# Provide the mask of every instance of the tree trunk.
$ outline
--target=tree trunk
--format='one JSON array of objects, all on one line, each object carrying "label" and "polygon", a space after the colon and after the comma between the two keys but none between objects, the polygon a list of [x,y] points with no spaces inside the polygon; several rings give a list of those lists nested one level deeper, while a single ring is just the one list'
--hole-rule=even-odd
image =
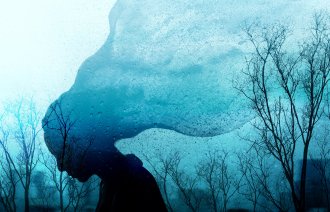
[{"label": "tree trunk", "polygon": [[29,187],[27,187],[25,188],[24,197],[25,203],[25,207],[24,211],[27,212],[29,212],[30,207],[29,204]]},{"label": "tree trunk", "polygon": [[60,186],[59,191],[60,189],[59,193],[60,197],[60,211],[62,212],[64,211],[63,200],[63,180],[62,182],[63,176],[63,172],[60,172],[60,182],[59,180],[60,185],[58,186]]},{"label": "tree trunk", "polygon": [[306,191],[305,193],[306,188],[306,184],[307,166],[308,148],[308,143],[306,142],[303,155],[302,166],[301,170],[300,187],[300,192],[299,190],[300,195],[299,200],[299,204],[298,208],[295,209],[300,212],[304,212],[305,211],[305,207]]}]

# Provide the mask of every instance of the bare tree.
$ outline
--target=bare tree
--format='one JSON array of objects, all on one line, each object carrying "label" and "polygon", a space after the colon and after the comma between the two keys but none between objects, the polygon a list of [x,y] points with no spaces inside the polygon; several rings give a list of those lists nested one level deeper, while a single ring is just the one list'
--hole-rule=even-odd
[{"label": "bare tree", "polygon": [[[311,31],[311,38],[304,43],[301,48],[300,53],[296,55],[292,54],[285,50],[287,40],[289,33],[288,28],[280,25],[276,25],[264,28],[257,26],[253,26],[247,27],[245,31],[250,42],[254,48],[254,52],[247,64],[247,68],[244,73],[246,77],[246,84],[237,87],[240,92],[250,101],[252,109],[255,111],[258,118],[254,125],[261,138],[253,144],[265,150],[275,158],[279,163],[291,190],[291,195],[294,206],[297,211],[305,211],[305,203],[306,171],[309,147],[313,137],[314,128],[322,114],[323,100],[325,93],[325,89],[328,84],[329,78],[330,59],[329,52],[330,45],[327,21],[325,15],[316,15],[314,25]],[[297,154],[301,154],[302,160],[302,164],[299,175],[299,186],[296,186],[294,181],[296,168],[294,159]],[[297,145],[302,146],[302,151],[298,152]],[[304,102],[303,106],[300,101]]]},{"label": "bare tree", "polygon": [[29,197],[32,173],[37,164],[38,160],[36,149],[37,139],[38,141],[38,136],[41,130],[40,125],[40,113],[37,109],[35,103],[32,99],[26,99],[22,98],[14,103],[7,105],[6,110],[8,117],[7,124],[11,126],[10,131],[13,136],[8,138],[9,140],[13,139],[17,143],[18,148],[16,148],[17,154],[13,151],[8,151],[13,144],[8,144],[7,146],[2,143],[1,144],[2,149],[5,153],[6,160],[10,163],[10,166],[17,176],[24,190],[24,210],[27,212],[29,211],[30,202]]},{"label": "bare tree", "polygon": [[203,195],[201,195],[196,191],[200,190],[198,187],[199,180],[198,176],[189,175],[180,167],[181,163],[182,157],[178,152],[176,152],[169,155],[170,161],[169,171],[169,175],[178,189],[181,195],[181,197],[183,201],[191,211],[199,211],[201,204],[203,200]]},{"label": "bare tree", "polygon": [[258,181],[256,175],[258,175],[257,169],[258,169],[255,165],[255,160],[254,160],[252,155],[247,152],[247,153],[242,154],[244,153],[237,154],[238,160],[239,161],[238,166],[240,174],[243,176],[244,181],[242,189],[239,190],[239,193],[245,197],[248,201],[252,203],[252,207],[254,212],[257,211],[257,206],[259,206],[260,196],[261,198],[262,192],[262,187],[260,183]]},{"label": "bare tree", "polygon": [[82,183],[78,182],[75,178],[70,177],[68,183],[68,205],[72,207],[72,211],[77,212],[77,211],[81,211],[86,204],[86,201],[89,196],[91,192],[95,190],[97,186],[98,179],[94,178],[89,179],[87,182]]},{"label": "bare tree", "polygon": [[4,126],[0,126],[1,127],[0,148],[0,202],[4,210],[8,212],[15,212],[17,207],[16,206],[16,194],[18,181],[19,181],[16,173],[13,169],[12,164],[10,160],[10,157],[8,145],[7,140],[8,142],[8,132],[2,127]]},{"label": "bare tree", "polygon": [[170,171],[175,164],[175,157],[165,157],[160,153],[155,157],[152,158],[157,161],[153,161],[150,157],[145,154],[144,155],[145,159],[152,168],[155,175],[157,181],[165,199],[166,204],[167,208],[170,212],[174,212],[169,195],[169,180],[170,176],[169,175]]},{"label": "bare tree", "polygon": [[68,207],[64,203],[65,192],[67,188],[69,181],[69,176],[64,172],[59,171],[58,168],[56,159],[53,156],[42,153],[42,159],[41,161],[48,171],[48,178],[51,179],[49,183],[55,185],[55,188],[59,195],[60,203],[59,201],[60,210],[63,212]]},{"label": "bare tree", "polygon": [[330,211],[330,187],[329,189],[330,183],[330,146],[328,142],[328,138],[327,136],[322,140],[317,143],[317,144],[319,151],[316,155],[311,154],[311,161],[312,165],[317,173],[317,174],[320,177],[316,178],[321,181],[319,182],[321,190],[318,189],[320,200],[321,202],[325,201],[326,205],[328,211]]},{"label": "bare tree", "polygon": [[291,207],[288,201],[287,195],[289,192],[287,184],[285,180],[283,180],[283,174],[278,172],[274,167],[274,159],[271,154],[266,152],[258,146],[253,145],[245,154],[241,154],[238,156],[239,164],[239,170],[245,180],[244,186],[242,188],[239,192],[250,202],[253,204],[253,211],[259,211],[256,209],[258,205],[262,211],[273,211],[274,206],[278,211],[289,211],[290,207]]},{"label": "bare tree", "polygon": [[[49,129],[54,131],[59,135],[61,140],[60,143],[61,146],[60,157],[58,160],[51,156],[45,160],[44,157],[44,164],[50,172],[52,176],[52,179],[59,193],[60,205],[60,211],[63,212],[67,209],[64,205],[64,192],[68,184],[69,180],[69,176],[62,171],[64,167],[65,160],[70,162],[72,155],[67,153],[67,149],[69,145],[70,139],[70,134],[75,123],[75,121],[71,119],[71,112],[66,114],[64,112],[60,101],[55,101],[50,107],[50,111],[48,114],[48,116],[43,119],[43,127],[47,127]],[[53,152],[56,152],[55,148],[50,150]],[[57,167],[60,171],[58,174]],[[54,163],[49,163],[50,160]],[[52,148],[51,146],[48,148]]]},{"label": "bare tree", "polygon": [[55,186],[49,183],[49,176],[43,171],[36,171],[32,180],[32,182],[35,188],[35,198],[31,200],[33,201],[35,206],[36,205],[42,206],[45,210],[49,209],[53,207],[54,207],[54,200],[56,192],[56,190]]},{"label": "bare tree", "polygon": [[[89,181],[85,184],[81,184],[63,172],[65,164],[70,169],[68,166],[72,165],[73,159],[82,163],[85,159],[88,150],[92,144],[94,138],[87,138],[83,147],[78,138],[74,136],[72,131],[76,122],[77,121],[72,119],[72,111],[65,111],[61,101],[56,101],[49,107],[48,115],[43,120],[43,127],[57,134],[54,136],[59,136],[60,143],[58,143],[60,150],[60,157],[55,159],[54,157],[50,156],[46,158],[44,154],[44,164],[51,174],[51,178],[59,193],[60,199],[60,212],[67,211],[71,205],[74,210],[78,210],[81,205],[81,200],[95,188]],[[64,197],[66,190],[69,196],[67,205],[64,202]],[[51,152],[58,152],[53,145],[49,145]],[[60,171],[58,173],[57,167]]]},{"label": "bare tree", "polygon": [[179,197],[189,210],[194,211],[205,210],[216,211],[227,211],[229,202],[237,195],[242,183],[243,176],[236,173],[231,169],[230,157],[229,152],[224,150],[218,151],[214,150],[209,152],[206,158],[201,159],[196,166],[194,172],[189,172],[182,167],[182,156],[178,151],[164,155],[160,152],[152,157],[143,154],[146,160],[156,175],[157,180],[165,198],[169,211],[175,211],[176,207],[173,201],[170,197],[176,189],[179,191]]},{"label": "bare tree", "polygon": [[[98,188],[97,184],[98,180],[95,178],[93,178],[84,183],[80,183],[75,179],[71,177],[66,173],[58,170],[58,165],[56,160],[53,156],[42,153],[42,159],[41,161],[48,171],[48,179],[47,184],[52,185],[54,185],[55,192],[57,192],[60,198],[60,201],[59,205],[61,210],[66,211],[81,211],[83,208],[91,192]],[[62,202],[61,200],[62,196]]]},{"label": "bare tree", "polygon": [[[175,208],[173,202],[171,202],[170,194],[174,192],[175,190],[179,192],[179,197],[188,208],[189,210],[193,211],[197,211],[200,209],[203,198],[202,191],[197,187],[199,182],[198,176],[189,176],[181,167],[182,155],[177,151],[175,152],[171,152],[165,156],[160,152],[151,158],[144,153],[144,157],[148,163],[152,168],[165,199],[166,204],[169,211],[175,211]],[[170,185],[173,185],[173,188],[170,188]]]},{"label": "bare tree", "polygon": [[209,202],[212,207],[212,211],[216,212],[219,211],[227,211],[228,204],[238,191],[241,186],[242,177],[230,170],[229,165],[229,152],[224,150],[218,151],[213,150],[209,152],[206,159],[201,161],[197,167],[197,175],[205,182],[207,186],[208,192],[210,196]]},{"label": "bare tree", "polygon": [[208,201],[212,207],[212,210],[215,212],[219,211],[219,196],[221,191],[220,190],[220,185],[219,178],[221,174],[219,169],[221,169],[218,163],[217,164],[218,158],[218,157],[215,152],[211,153],[212,152],[209,152],[207,161],[201,161],[197,168],[197,174],[202,178],[200,179],[204,180],[207,185],[211,197],[209,201]]}]

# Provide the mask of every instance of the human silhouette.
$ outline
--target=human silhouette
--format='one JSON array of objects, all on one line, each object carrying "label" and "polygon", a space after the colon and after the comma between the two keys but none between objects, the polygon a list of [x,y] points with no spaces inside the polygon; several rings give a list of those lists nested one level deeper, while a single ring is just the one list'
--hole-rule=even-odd
[{"label": "human silhouette", "polygon": [[116,164],[110,172],[107,168],[105,172],[99,173],[102,179],[100,187],[100,196],[96,211],[149,211],[158,212],[167,211],[156,182],[153,176],[144,168],[141,160],[134,155],[123,155],[119,153],[116,157]]},{"label": "human silhouette", "polygon": [[101,212],[106,212],[110,211],[119,212],[142,212],[146,211],[159,212],[167,211],[166,206],[163,200],[155,179],[149,171],[143,167],[142,161],[133,154],[124,155],[115,147],[113,142],[102,141],[104,148],[100,148],[99,144],[93,146],[93,142],[88,145],[84,144],[88,141],[81,139],[77,139],[71,136],[63,137],[57,133],[59,124],[55,122],[51,123],[46,117],[43,121],[44,137],[46,144],[49,150],[55,157],[60,171],[65,171],[71,176],[82,182],[86,181],[93,175],[99,176],[102,180],[100,185],[99,200],[97,206],[96,211]]}]

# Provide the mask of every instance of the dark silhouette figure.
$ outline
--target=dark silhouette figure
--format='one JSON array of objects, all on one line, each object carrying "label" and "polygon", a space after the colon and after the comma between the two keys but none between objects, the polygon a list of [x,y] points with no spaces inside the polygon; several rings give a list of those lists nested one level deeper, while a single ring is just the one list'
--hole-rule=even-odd
[{"label": "dark silhouette figure", "polygon": [[[87,181],[92,175],[96,175],[100,177],[102,181],[100,187],[100,196],[96,211],[133,212],[142,212],[146,211],[159,212],[167,211],[166,207],[161,195],[160,191],[154,178],[148,170],[143,167],[142,161],[133,154],[123,155],[115,146],[115,141],[108,138],[97,133],[86,130],[86,124],[82,122],[71,121],[71,116],[66,114],[59,102],[54,102],[49,108],[47,113],[43,121],[44,139],[49,150],[56,158],[58,167],[60,171],[65,171],[71,176],[82,182]],[[120,132],[114,131],[113,134]]]},{"label": "dark silhouette figure", "polygon": [[94,151],[90,149],[81,154],[81,148],[73,147],[72,142],[66,142],[66,149],[71,149],[70,154],[66,153],[63,161],[61,160],[63,145],[50,137],[45,130],[45,141],[50,151],[56,158],[60,171],[65,171],[71,176],[82,182],[86,181],[93,175],[98,175],[102,180],[100,186],[100,193],[99,200],[96,211],[101,212],[106,212],[110,211],[119,212],[145,212],[163,212],[167,211],[166,207],[157,184],[154,178],[148,170],[144,168],[141,160],[132,154],[124,155],[113,146],[109,149]]},{"label": "dark silhouette figure", "polygon": [[134,155],[123,155],[117,154],[116,165],[108,172],[103,172],[102,181],[100,187],[100,196],[96,211],[147,211],[158,212],[167,211],[167,210],[156,182],[153,176],[142,166],[143,162]]}]

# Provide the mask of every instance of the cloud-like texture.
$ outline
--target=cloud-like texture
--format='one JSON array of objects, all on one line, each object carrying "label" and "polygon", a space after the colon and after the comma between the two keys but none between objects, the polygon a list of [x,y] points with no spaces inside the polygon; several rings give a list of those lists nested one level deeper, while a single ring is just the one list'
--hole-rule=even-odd
[{"label": "cloud-like texture", "polygon": [[245,111],[246,103],[238,97],[232,87],[231,81],[244,66],[244,56],[249,50],[242,35],[242,28],[245,22],[253,21],[258,18],[265,22],[283,21],[296,26],[296,35],[301,34],[315,11],[329,7],[327,1],[259,0],[250,1],[244,0],[214,0],[210,1],[200,0],[191,1],[187,0],[118,0],[111,12],[109,17],[110,27],[110,35],[99,51],[85,61],[80,68],[73,86],[59,98],[65,113],[71,114],[72,119],[76,120],[73,135],[83,138],[92,135],[101,146],[107,142],[112,143],[117,140],[134,136],[147,129],[155,127],[169,129],[191,136],[214,136],[231,130],[240,126],[252,117]]}]

